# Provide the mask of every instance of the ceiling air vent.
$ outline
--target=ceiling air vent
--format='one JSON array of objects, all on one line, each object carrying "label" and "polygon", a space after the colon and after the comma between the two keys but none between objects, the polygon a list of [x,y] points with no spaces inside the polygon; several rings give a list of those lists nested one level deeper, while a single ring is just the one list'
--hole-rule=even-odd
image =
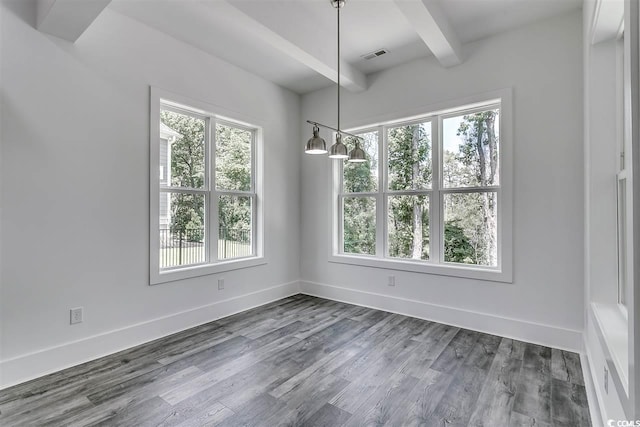
[{"label": "ceiling air vent", "polygon": [[385,49],[379,49],[377,50],[361,56],[365,59],[368,60],[378,57],[387,53],[388,51]]}]

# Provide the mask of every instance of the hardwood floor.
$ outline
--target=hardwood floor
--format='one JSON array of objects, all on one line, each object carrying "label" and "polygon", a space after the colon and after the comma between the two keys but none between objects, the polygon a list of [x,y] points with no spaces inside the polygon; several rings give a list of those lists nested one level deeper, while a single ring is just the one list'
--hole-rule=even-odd
[{"label": "hardwood floor", "polygon": [[298,295],[178,333],[122,352],[0,391],[0,426],[54,425],[59,426],[103,425],[108,426],[243,426],[448,426],[580,426],[591,426],[579,356],[572,353],[399,315],[303,295]]}]

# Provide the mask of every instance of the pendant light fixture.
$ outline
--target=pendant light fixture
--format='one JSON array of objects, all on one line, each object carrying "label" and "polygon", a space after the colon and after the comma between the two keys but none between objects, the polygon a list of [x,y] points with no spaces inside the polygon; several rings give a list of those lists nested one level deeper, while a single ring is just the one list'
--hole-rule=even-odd
[{"label": "pendant light fixture", "polygon": [[319,136],[319,129],[318,125],[314,124],[313,131],[313,135],[306,144],[306,148],[305,152],[309,154],[322,154],[327,153],[326,144],[325,140]]},{"label": "pendant light fixture", "polygon": [[[329,157],[335,159],[348,159],[349,162],[362,162],[366,161],[366,154],[360,147],[360,143],[361,137],[342,131],[340,127],[340,106],[341,108],[340,97],[341,88],[340,81],[341,77],[340,70],[340,9],[345,6],[346,0],[330,0],[331,4],[337,11],[337,128],[335,128],[312,121],[307,120],[308,123],[313,125],[313,135],[306,144],[305,152],[308,154],[322,154],[327,153],[326,144],[325,140],[319,136],[319,126],[336,131],[336,140],[329,150]],[[348,153],[347,147],[342,141],[342,134],[355,138],[355,148]]]}]

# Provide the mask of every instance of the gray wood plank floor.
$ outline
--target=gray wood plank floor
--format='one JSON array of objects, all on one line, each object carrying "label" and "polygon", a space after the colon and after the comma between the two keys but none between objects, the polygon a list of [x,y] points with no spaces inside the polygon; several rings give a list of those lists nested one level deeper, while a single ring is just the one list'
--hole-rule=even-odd
[{"label": "gray wood plank floor", "polygon": [[591,426],[579,355],[572,353],[386,312],[303,295],[298,295],[178,333],[125,351],[0,391],[0,426],[50,425],[55,426],[252,426],[488,426]]}]

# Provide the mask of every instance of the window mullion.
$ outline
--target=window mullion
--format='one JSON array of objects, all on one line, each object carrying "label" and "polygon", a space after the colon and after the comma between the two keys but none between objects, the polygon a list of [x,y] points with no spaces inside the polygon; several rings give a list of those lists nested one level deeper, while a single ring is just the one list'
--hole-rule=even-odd
[{"label": "window mullion", "polygon": [[252,194],[256,194],[256,165],[257,141],[256,143],[257,136],[257,132],[252,130],[251,133],[251,146],[250,153],[251,157],[250,168],[251,177],[250,182],[250,190]]},{"label": "window mullion", "polygon": [[378,186],[379,192],[386,192],[387,188],[388,179],[387,174],[388,168],[386,167],[387,163],[387,141],[386,130],[384,126],[379,126],[377,130],[378,132],[378,158],[380,159],[378,163]]},{"label": "window mullion", "polygon": [[388,206],[386,192],[387,192],[388,178],[387,174],[388,172],[387,161],[388,163],[387,139],[386,128],[382,125],[378,127],[378,157],[380,160],[378,163],[378,171],[379,183],[378,189],[379,197],[377,197],[377,213],[376,217],[377,225],[377,256],[383,258],[387,258],[388,246],[388,229],[387,212]]},{"label": "window mullion", "polygon": [[251,197],[256,194],[255,193],[255,192],[242,191],[230,190],[223,190],[215,189],[216,194],[219,196],[226,196],[247,197]]},{"label": "window mullion", "polygon": [[159,191],[161,192],[159,193],[178,193],[187,194],[204,195],[208,193],[208,190],[202,189],[197,189],[185,187],[160,187]]},{"label": "window mullion", "polygon": [[349,197],[378,197],[376,196],[380,193],[378,192],[356,192],[346,193],[342,192],[341,195]]},{"label": "window mullion", "polygon": [[384,192],[387,196],[415,196],[428,195],[433,191],[429,188],[425,188],[427,189],[413,190],[396,190],[390,191],[388,190]]},{"label": "window mullion", "polygon": [[344,195],[339,194],[337,199],[338,221],[337,227],[338,229],[338,241],[337,254],[344,254]]},{"label": "window mullion", "polygon": [[386,212],[386,199],[381,192],[376,195],[376,199],[376,257],[383,258],[386,256],[386,230],[387,226],[384,213]]},{"label": "window mullion", "polygon": [[206,222],[208,226],[208,248],[209,262],[214,262],[218,260],[218,213],[218,196],[215,183],[216,159],[216,137],[215,135],[216,123],[215,119],[209,118],[207,127],[208,135],[207,139],[208,157],[207,165],[209,166],[209,172],[207,178],[209,193],[209,211],[206,216]]},{"label": "window mullion", "polygon": [[257,228],[258,224],[257,209],[258,209],[257,204],[257,195],[253,194],[251,197],[251,227],[250,231],[251,235],[251,252],[252,256],[258,255],[257,244]]},{"label": "window mullion", "polygon": [[440,191],[442,193],[471,193],[492,192],[499,192],[501,187],[502,186],[487,186],[483,187],[477,186],[470,187],[465,187],[445,188],[441,188]]},{"label": "window mullion", "polygon": [[432,123],[432,189],[429,199],[429,217],[430,237],[429,241],[430,249],[430,261],[440,263],[443,261],[444,227],[441,223],[441,198],[440,194],[441,182],[441,148],[442,141],[441,136],[442,132],[440,131],[442,123],[442,119],[438,116]]},{"label": "window mullion", "polygon": [[331,162],[331,181],[332,185],[331,189],[332,199],[331,197],[332,209],[331,236],[330,242],[330,255],[341,254],[343,245],[341,227],[342,215],[342,210],[341,199],[343,192],[343,161],[337,161],[335,162]]}]

